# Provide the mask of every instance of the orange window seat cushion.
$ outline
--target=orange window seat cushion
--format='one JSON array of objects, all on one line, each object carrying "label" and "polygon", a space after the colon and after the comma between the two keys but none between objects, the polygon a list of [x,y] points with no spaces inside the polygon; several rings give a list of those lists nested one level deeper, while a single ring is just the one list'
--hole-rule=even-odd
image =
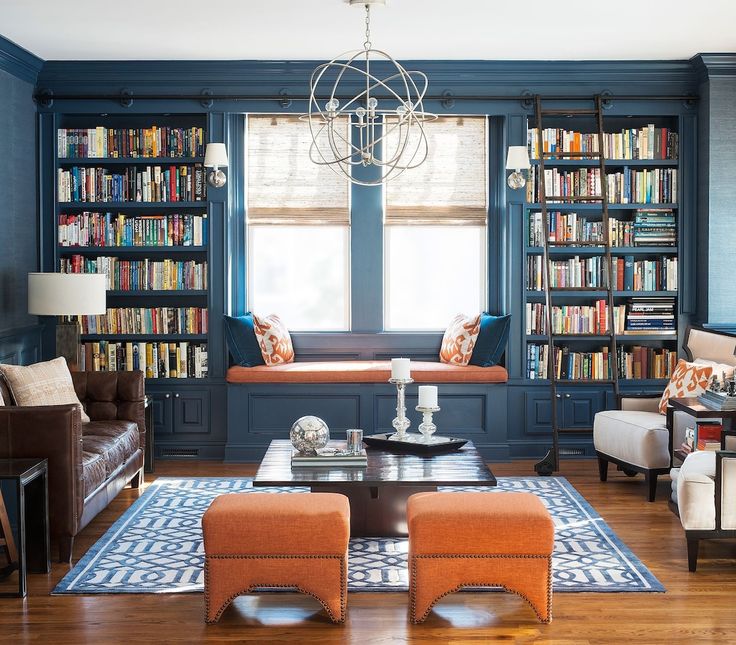
[{"label": "orange window seat cushion", "polygon": [[[389,380],[391,372],[390,361],[329,361],[327,362],[298,362],[273,366],[261,366],[249,367],[233,366],[228,369],[226,379],[228,383],[383,383]],[[460,366],[435,362],[412,361],[411,366],[412,379],[418,383],[505,383],[508,379],[507,371],[503,366],[482,367],[470,365]]]}]

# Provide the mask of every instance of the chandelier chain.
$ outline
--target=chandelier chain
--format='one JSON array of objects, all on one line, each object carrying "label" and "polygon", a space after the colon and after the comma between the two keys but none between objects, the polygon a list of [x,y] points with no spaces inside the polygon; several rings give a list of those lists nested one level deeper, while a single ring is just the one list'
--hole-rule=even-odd
[{"label": "chandelier chain", "polygon": [[366,29],[365,30],[365,36],[366,40],[364,42],[364,46],[365,50],[370,50],[372,45],[370,38],[370,4],[365,4],[366,15],[365,20]]}]

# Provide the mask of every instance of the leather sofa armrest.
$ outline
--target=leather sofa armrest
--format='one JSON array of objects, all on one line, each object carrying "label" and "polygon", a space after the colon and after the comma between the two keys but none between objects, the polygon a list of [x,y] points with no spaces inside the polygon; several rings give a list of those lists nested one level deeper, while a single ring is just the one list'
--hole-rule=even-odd
[{"label": "leather sofa armrest", "polygon": [[619,409],[629,411],[640,411],[655,412],[659,413],[659,403],[661,399],[661,395],[637,394],[633,395],[627,394],[619,396]]},{"label": "leather sofa armrest", "polygon": [[48,462],[48,478],[50,523],[53,534],[76,535],[83,508],[84,499],[82,461],[81,413],[78,404],[47,406],[0,406],[0,458],[46,458]]}]

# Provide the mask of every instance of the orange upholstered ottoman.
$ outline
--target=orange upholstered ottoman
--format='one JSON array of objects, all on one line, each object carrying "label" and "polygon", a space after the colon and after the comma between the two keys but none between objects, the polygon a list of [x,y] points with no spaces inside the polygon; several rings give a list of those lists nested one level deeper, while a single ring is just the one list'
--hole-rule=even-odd
[{"label": "orange upholstered ottoman", "polygon": [[408,499],[407,509],[409,540],[410,616],[414,623],[423,622],[433,606],[444,596],[465,587],[497,586],[518,594],[530,604],[542,622],[551,621],[551,558],[554,540],[554,528],[552,519],[542,503],[535,495],[527,493],[440,492],[416,494]]},{"label": "orange upholstered ottoman", "polygon": [[205,555],[205,591],[206,619],[208,623],[216,622],[234,598],[260,587],[291,587],[316,598],[325,608],[333,622],[344,622],[347,602],[347,555],[350,525],[350,511],[347,496],[330,493],[243,493],[222,495],[216,498],[202,518]]}]

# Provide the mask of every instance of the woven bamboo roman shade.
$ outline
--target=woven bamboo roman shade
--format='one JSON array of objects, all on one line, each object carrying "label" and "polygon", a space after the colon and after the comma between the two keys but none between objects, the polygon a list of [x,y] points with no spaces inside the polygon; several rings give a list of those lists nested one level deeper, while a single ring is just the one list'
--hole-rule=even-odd
[{"label": "woven bamboo roman shade", "polygon": [[[485,226],[487,219],[487,156],[486,117],[441,117],[436,120],[424,124],[429,150],[427,160],[417,168],[408,170],[386,184],[386,225],[456,225]],[[398,144],[398,136],[389,134],[385,143],[390,151]]]},{"label": "woven bamboo roman shade", "polygon": [[[247,216],[249,225],[269,224],[274,225],[348,225],[350,220],[349,195],[349,182],[344,176],[336,174],[330,167],[316,164],[310,159],[309,152],[312,141],[309,124],[295,116],[250,115],[247,124]],[[346,140],[348,135],[347,121],[345,121],[345,134]]]}]

